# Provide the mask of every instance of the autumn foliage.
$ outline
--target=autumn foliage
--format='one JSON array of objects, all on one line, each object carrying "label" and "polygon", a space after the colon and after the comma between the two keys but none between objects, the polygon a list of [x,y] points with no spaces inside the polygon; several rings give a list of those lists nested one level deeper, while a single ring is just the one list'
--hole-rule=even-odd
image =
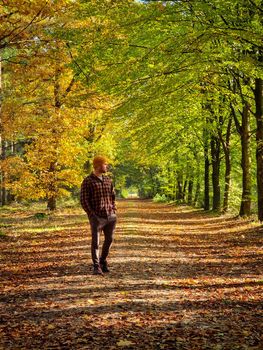
[{"label": "autumn foliage", "polygon": [[4,210],[1,243],[1,308],[0,315],[2,320],[0,346],[6,349],[112,349],[199,349],[229,349],[260,350],[262,343],[262,228],[248,220],[214,216],[186,207],[175,208],[165,204],[155,204],[150,201],[127,200],[118,202],[118,222],[116,235],[109,259],[111,273],[104,276],[93,276],[90,253],[90,239],[86,215],[78,208],[65,209],[43,218],[36,216],[36,210],[24,211],[17,209],[15,216]]}]

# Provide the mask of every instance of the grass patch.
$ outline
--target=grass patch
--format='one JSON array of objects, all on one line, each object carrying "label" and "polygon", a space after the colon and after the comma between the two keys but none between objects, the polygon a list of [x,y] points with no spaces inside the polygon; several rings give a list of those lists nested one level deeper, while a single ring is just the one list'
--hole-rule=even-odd
[{"label": "grass patch", "polygon": [[0,239],[2,237],[6,237],[7,236],[6,233],[0,230]]},{"label": "grass patch", "polygon": [[48,214],[43,212],[37,212],[39,213],[35,213],[33,217],[34,218],[40,220],[42,220],[48,218]]},{"label": "grass patch", "polygon": [[61,231],[65,230],[65,227],[61,226],[53,226],[49,227],[44,227],[28,228],[16,229],[16,232],[23,233],[30,233],[34,234],[43,233],[52,232]]}]

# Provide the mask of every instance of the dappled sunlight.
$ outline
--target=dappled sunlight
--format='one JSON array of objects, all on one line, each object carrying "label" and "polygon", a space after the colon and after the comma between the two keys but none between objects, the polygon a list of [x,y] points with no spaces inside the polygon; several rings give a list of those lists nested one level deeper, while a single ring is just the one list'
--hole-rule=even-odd
[{"label": "dappled sunlight", "polygon": [[[118,341],[128,337],[133,344],[129,349],[136,349],[142,344],[138,340],[144,338],[146,343],[155,344],[160,336],[165,349],[173,349],[174,340],[179,338],[183,349],[193,349],[195,343],[209,340],[212,334],[224,334],[224,342],[246,341],[245,331],[256,345],[260,332],[259,318],[261,314],[263,280],[262,275],[262,238],[260,227],[245,220],[221,217],[208,217],[202,212],[185,207],[176,207],[144,201],[119,201],[118,224],[109,260],[111,273],[103,277],[92,275],[89,226],[87,218],[83,221],[79,211],[55,213],[51,220],[26,219],[20,223],[14,218],[6,217],[8,224],[5,229],[8,234],[1,241],[1,259],[2,267],[1,280],[3,293],[1,297],[1,316],[7,326],[3,341],[16,343],[27,349],[39,349],[43,341],[39,334],[53,334],[45,342],[45,348],[57,348],[55,340],[62,342],[66,336],[70,348],[75,348],[79,333],[86,349],[115,349]],[[108,339],[108,347],[103,339],[97,338],[97,329]],[[230,326],[233,333],[227,333]]]}]

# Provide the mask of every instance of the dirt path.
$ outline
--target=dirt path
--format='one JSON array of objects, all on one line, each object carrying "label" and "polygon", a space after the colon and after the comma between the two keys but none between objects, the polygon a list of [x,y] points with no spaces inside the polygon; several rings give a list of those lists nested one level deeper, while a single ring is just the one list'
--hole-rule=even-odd
[{"label": "dirt path", "polygon": [[225,349],[263,349],[262,328],[263,321],[262,302],[263,279],[262,272],[262,248],[263,228],[243,220],[215,217],[184,207],[177,208],[147,201],[131,200],[118,202],[119,214],[118,226],[110,258],[111,273],[104,277],[91,275],[91,268],[88,227],[85,216],[80,209],[63,211],[48,219],[36,220],[30,212],[18,213],[4,217],[2,225],[6,234],[0,238],[1,250],[1,328],[0,349],[87,349],[91,350],[114,349]]}]

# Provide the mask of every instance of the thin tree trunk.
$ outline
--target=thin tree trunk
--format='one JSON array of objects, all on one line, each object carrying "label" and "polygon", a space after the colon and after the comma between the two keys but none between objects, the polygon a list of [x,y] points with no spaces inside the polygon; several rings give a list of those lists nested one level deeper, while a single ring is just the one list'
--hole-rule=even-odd
[{"label": "thin tree trunk", "polygon": [[188,183],[188,182],[187,178],[184,182],[183,191],[183,199],[185,202],[186,198],[186,191]]},{"label": "thin tree trunk", "polygon": [[239,215],[242,216],[249,216],[251,212],[251,168],[250,145],[250,138],[249,131],[250,133],[249,110],[249,105],[250,104],[246,103],[243,108],[242,114],[241,141],[242,153],[241,166],[243,171],[242,184],[242,197]]},{"label": "thin tree trunk", "polygon": [[[11,142],[6,142],[7,152],[8,150],[8,157],[10,154],[11,158],[13,156],[15,156],[15,144],[12,140]],[[15,200],[15,197],[11,192],[9,188],[7,191],[6,189],[6,204],[9,204]]]},{"label": "thin tree trunk", "polygon": [[209,187],[209,178],[210,172],[209,165],[210,167],[209,156],[209,152],[208,133],[206,129],[204,132],[204,158],[205,162],[204,181],[204,210],[209,210],[210,208]]},{"label": "thin tree trunk", "polygon": [[[7,203],[7,199],[6,182],[6,173],[2,168],[1,171],[1,202],[2,206],[6,205]],[[6,143],[2,138],[1,140],[1,159],[2,161],[6,159]]]},{"label": "thin tree trunk", "polygon": [[211,135],[211,154],[212,172],[212,176],[213,196],[213,205],[212,209],[216,211],[220,211],[220,142],[218,137],[214,135]]},{"label": "thin tree trunk", "polygon": [[224,175],[225,181],[224,193],[223,206],[223,211],[224,213],[228,211],[229,207],[229,195],[231,183],[231,162],[230,153],[228,149],[225,154],[225,177]]},{"label": "thin tree trunk", "polygon": [[194,175],[193,176],[193,183],[196,183],[195,192],[194,198],[192,204],[196,207],[199,201],[200,193],[200,161],[198,155],[198,154],[194,148],[193,151],[197,166],[196,173],[196,179]]},{"label": "thin tree trunk", "polygon": [[[263,82],[261,78],[255,78],[255,88],[254,92],[255,96],[256,110],[255,116],[256,116],[256,150],[257,172],[257,181],[258,203],[258,219],[263,222]],[[263,56],[262,59],[263,61]]]},{"label": "thin tree trunk", "polygon": [[200,192],[200,182],[199,178],[198,178],[196,186],[194,201],[194,206],[197,206],[199,200]]},{"label": "thin tree trunk", "polygon": [[187,201],[189,205],[192,205],[193,193],[193,181],[191,178],[188,183],[188,201]]},{"label": "thin tree trunk", "polygon": [[[239,216],[249,216],[251,212],[251,169],[250,146],[250,128],[249,109],[250,107],[242,91],[242,87],[239,79],[235,79],[235,83],[232,88],[233,93],[237,93],[237,88],[242,99],[243,109],[241,113],[242,119],[242,125],[238,120],[235,109],[231,103],[230,105],[236,128],[241,140],[241,148],[242,154],[241,158],[242,176],[242,195]],[[242,79],[247,86],[249,83],[249,79]]]},{"label": "thin tree trunk", "polygon": [[183,184],[182,175],[180,172],[177,176],[177,187],[176,196],[176,200],[181,201],[182,201],[184,197],[183,194]]},{"label": "thin tree trunk", "polygon": [[219,134],[221,142],[225,157],[225,177],[224,175],[225,181],[224,193],[223,206],[223,210],[222,210],[224,213],[228,211],[229,205],[229,196],[231,181],[231,164],[230,145],[230,141],[232,122],[232,116],[230,116],[228,122],[226,136],[225,141],[223,138],[222,133]]},{"label": "thin tree trunk", "polygon": [[176,180],[175,172],[173,169],[172,174],[173,174],[171,179],[172,189],[172,195],[169,197],[171,197],[170,199],[174,201],[176,200],[176,183],[175,178]]},{"label": "thin tree trunk", "polygon": [[53,163],[50,163],[49,171],[50,175],[50,182],[48,190],[47,203],[47,209],[54,211],[56,208],[56,200],[57,196],[56,183],[56,174],[55,176],[56,170],[56,166],[55,162],[51,162]]},{"label": "thin tree trunk", "polygon": [[[5,157],[5,145],[3,137],[3,131],[2,112],[2,104],[3,96],[2,98],[3,93],[2,82],[2,61],[1,63],[2,58],[0,54],[0,160],[2,161]],[[0,173],[0,198],[1,204],[2,206],[6,204],[5,184],[5,175],[3,170],[1,166]]]},{"label": "thin tree trunk", "polygon": [[[52,211],[56,209],[57,193],[57,176],[56,178],[57,166],[56,168],[57,159],[56,155],[58,144],[58,133],[57,129],[55,125],[52,131],[53,137],[53,144],[54,160],[51,160],[48,171],[50,175],[49,182],[47,190],[47,209]],[[61,89],[59,81],[61,70],[57,62],[54,78],[54,98],[55,112],[55,116],[58,117],[60,112],[61,104],[62,106],[61,97]]]}]

